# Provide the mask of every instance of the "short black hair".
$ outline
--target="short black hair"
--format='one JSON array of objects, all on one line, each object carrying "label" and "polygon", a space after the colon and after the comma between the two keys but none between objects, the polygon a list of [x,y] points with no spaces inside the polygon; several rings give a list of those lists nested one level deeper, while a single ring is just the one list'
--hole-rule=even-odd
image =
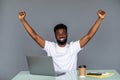
[{"label": "short black hair", "polygon": [[67,33],[67,26],[64,24],[57,24],[54,28],[54,32],[55,34],[56,30],[61,29],[65,29]]}]

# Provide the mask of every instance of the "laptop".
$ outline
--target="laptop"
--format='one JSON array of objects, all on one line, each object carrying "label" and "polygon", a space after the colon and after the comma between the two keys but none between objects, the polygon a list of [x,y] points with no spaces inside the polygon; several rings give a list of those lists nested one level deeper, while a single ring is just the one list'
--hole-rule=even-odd
[{"label": "laptop", "polygon": [[26,56],[27,61],[29,70],[30,72],[30,74],[39,75],[52,76],[59,76],[64,74],[66,73],[61,72],[63,73],[59,72],[55,72],[54,65],[53,64],[53,60],[51,56]]}]

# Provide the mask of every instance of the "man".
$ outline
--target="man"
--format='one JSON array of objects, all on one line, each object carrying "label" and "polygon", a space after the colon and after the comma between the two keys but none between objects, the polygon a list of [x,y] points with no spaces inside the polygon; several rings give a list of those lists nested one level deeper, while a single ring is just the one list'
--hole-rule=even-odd
[{"label": "man", "polygon": [[26,13],[25,11],[20,12],[18,16],[24,27],[28,33],[38,44],[38,45],[46,51],[48,56],[52,56],[53,58],[55,70],[57,72],[66,72],[71,70],[75,70],[77,67],[77,55],[81,49],[85,46],[94,35],[98,29],[101,23],[105,16],[105,12],[101,10],[98,10],[97,14],[98,16],[98,18],[95,23],[91,28],[88,33],[79,40],[74,42],[70,42],[70,44],[67,43],[67,36],[68,38],[67,31],[67,26],[63,24],[59,24],[54,27],[54,31],[57,42],[57,43],[52,42],[45,40],[35,32],[25,19]]}]

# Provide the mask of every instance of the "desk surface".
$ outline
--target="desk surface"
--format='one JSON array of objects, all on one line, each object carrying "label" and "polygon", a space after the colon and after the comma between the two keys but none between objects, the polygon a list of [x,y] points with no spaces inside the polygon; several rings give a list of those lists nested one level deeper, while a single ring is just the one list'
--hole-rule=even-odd
[{"label": "desk surface", "polygon": [[80,78],[77,71],[71,71],[65,74],[66,75],[57,76],[59,77],[48,76],[34,75],[30,74],[29,71],[22,71],[17,74],[12,80],[120,80],[120,75],[114,70],[87,70],[87,74],[89,72],[106,72],[115,73],[113,75],[106,78],[103,78],[99,79],[101,78],[96,78],[88,77],[88,76],[85,78],[84,79]]}]

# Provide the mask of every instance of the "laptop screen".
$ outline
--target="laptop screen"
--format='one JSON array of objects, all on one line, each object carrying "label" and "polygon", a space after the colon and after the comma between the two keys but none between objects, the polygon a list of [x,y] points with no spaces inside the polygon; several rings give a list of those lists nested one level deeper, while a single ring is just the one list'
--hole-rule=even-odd
[{"label": "laptop screen", "polygon": [[55,73],[52,57],[50,56],[28,56],[26,57],[27,59],[28,67],[31,74],[40,75],[53,76],[57,75]]}]

